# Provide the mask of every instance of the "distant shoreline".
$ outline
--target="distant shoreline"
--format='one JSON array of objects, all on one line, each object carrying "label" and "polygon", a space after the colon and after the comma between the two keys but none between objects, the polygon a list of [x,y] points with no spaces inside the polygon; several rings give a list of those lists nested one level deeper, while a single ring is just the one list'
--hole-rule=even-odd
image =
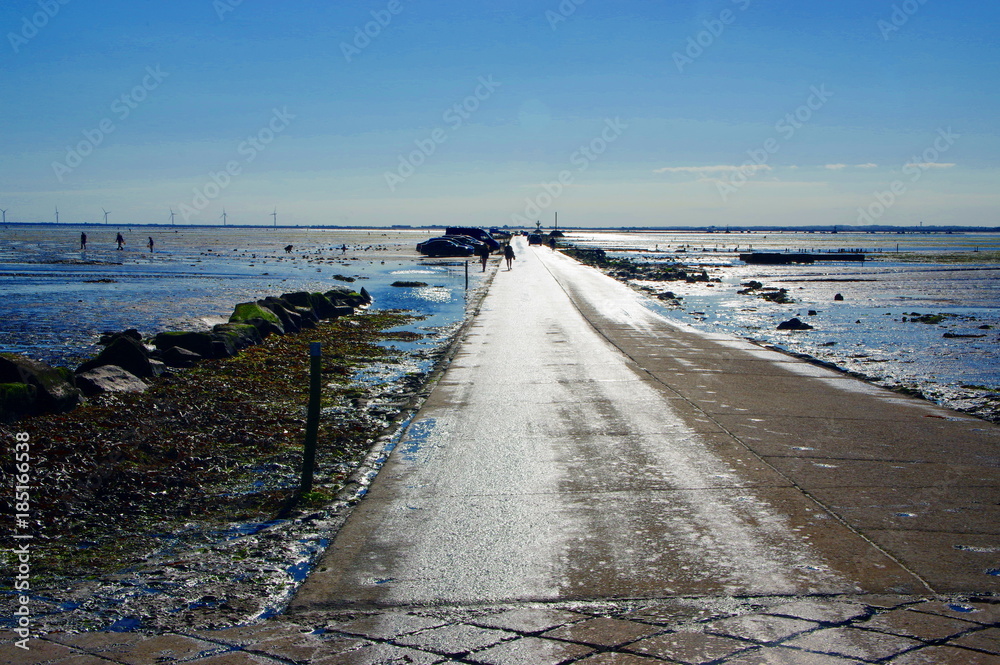
[{"label": "distant shoreline", "polygon": [[[722,228],[715,226],[638,227],[634,226],[609,227],[585,227],[571,226],[560,229],[564,231],[623,232],[709,233],[722,235],[784,232],[797,233],[928,234],[951,233],[1000,233],[1000,227],[970,226],[930,226],[926,227],[878,225],[872,226],[828,225],[805,225],[801,226],[750,226]],[[279,225],[275,226],[264,224],[249,225],[245,224],[189,224],[175,225],[160,223],[125,223],[107,224],[97,222],[6,222],[5,227],[14,226],[18,227],[35,226],[78,228],[83,227],[102,227],[113,228],[132,227],[174,229],[259,229],[292,230],[328,229],[333,230],[407,230],[422,231],[448,228],[446,224],[421,226],[405,225],[372,226],[368,225]],[[505,225],[496,228],[508,229],[517,228]]]}]

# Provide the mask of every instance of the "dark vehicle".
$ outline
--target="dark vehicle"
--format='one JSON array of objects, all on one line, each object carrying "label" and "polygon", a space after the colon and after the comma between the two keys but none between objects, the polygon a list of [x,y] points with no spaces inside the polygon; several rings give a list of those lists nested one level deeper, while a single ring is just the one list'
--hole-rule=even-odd
[{"label": "dark vehicle", "polygon": [[544,235],[537,233],[532,233],[528,235],[528,245],[542,245],[544,241]]},{"label": "dark vehicle", "polygon": [[472,237],[463,235],[449,235],[444,237],[445,239],[462,244],[467,245],[475,249],[481,246],[489,246],[484,242]]},{"label": "dark vehicle", "polygon": [[474,247],[451,239],[446,237],[437,237],[417,244],[416,248],[418,252],[427,256],[471,256],[474,252]]},{"label": "dark vehicle", "polygon": [[487,232],[482,229],[470,227],[451,227],[446,229],[445,236],[468,236],[485,243],[489,248],[491,252],[500,249],[500,243],[496,240]]}]

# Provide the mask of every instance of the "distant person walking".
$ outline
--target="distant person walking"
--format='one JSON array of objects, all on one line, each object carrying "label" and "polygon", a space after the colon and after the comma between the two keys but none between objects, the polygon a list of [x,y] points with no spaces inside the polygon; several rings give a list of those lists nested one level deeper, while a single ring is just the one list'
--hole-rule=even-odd
[{"label": "distant person walking", "polygon": [[122,234],[118,231],[116,238],[117,250],[123,250],[123,245],[125,244],[125,240]]},{"label": "distant person walking", "polygon": [[488,247],[485,243],[481,243],[476,249],[476,254],[480,257],[482,266],[482,272],[485,272],[490,252]]},{"label": "distant person walking", "polygon": [[555,251],[557,242],[555,237],[550,236],[549,241],[549,245],[552,251]]},{"label": "distant person walking", "polygon": [[153,253],[154,249],[154,241],[152,237],[148,237],[148,245],[150,253]]},{"label": "distant person walking", "polygon": [[506,262],[508,271],[512,269],[512,262],[515,258],[515,254],[510,244],[506,244],[504,248],[503,252]]},{"label": "distant person walking", "polygon": [[81,233],[80,240],[80,249],[82,250],[86,250],[87,241],[87,237],[86,233]]}]

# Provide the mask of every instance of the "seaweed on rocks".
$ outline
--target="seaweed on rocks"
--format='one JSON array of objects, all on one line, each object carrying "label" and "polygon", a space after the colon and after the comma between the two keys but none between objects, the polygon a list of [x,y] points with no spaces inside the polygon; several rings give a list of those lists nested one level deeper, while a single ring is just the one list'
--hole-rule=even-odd
[{"label": "seaweed on rocks", "polygon": [[[0,436],[10,441],[18,431],[28,433],[31,449],[32,593],[65,603],[86,595],[87,583],[105,589],[87,600],[92,611],[75,610],[96,628],[128,616],[129,595],[122,590],[121,609],[111,610],[97,598],[116,595],[107,589],[133,588],[154,573],[177,584],[164,591],[156,626],[188,620],[173,611],[192,600],[180,589],[197,588],[223,600],[190,621],[204,625],[246,621],[258,615],[270,589],[287,587],[287,572],[273,563],[283,555],[274,548],[321,548],[317,539],[279,538],[269,545],[268,534],[284,528],[307,534],[327,513],[386,430],[404,415],[426,379],[409,354],[382,343],[391,340],[416,338],[418,333],[392,331],[419,318],[404,311],[376,311],[338,319],[298,333],[270,337],[232,357],[202,360],[191,369],[155,378],[144,393],[105,393],[69,413],[37,416],[0,426]],[[297,493],[308,396],[309,344],[322,342],[323,397],[314,489],[280,526],[275,519]],[[0,465],[0,480],[9,486],[16,470],[10,455]],[[1,498],[6,514],[14,515],[12,491]],[[375,366],[389,367],[376,382],[365,378]],[[12,566],[6,564],[2,587],[13,588]],[[234,573],[233,556],[247,563]],[[81,626],[64,617],[61,625]],[[197,580],[177,581],[190,573]]]}]

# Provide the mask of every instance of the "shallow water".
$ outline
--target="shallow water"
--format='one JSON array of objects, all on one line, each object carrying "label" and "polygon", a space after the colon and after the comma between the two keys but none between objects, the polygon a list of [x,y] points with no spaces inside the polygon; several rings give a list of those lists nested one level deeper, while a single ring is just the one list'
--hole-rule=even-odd
[{"label": "shallow water", "polygon": [[[821,359],[861,374],[882,385],[913,387],[941,404],[982,412],[1000,392],[1000,265],[988,259],[1000,246],[1000,234],[766,234],[570,233],[566,240],[580,245],[604,247],[611,255],[627,256],[635,260],[673,260],[705,269],[710,277],[722,279],[721,283],[637,282],[659,293],[670,291],[680,297],[678,307],[657,302],[657,309],[671,318],[706,331],[723,331]],[[737,252],[758,251],[828,252],[841,249],[884,252],[863,263],[819,262],[808,265],[747,265],[738,259]],[[780,304],[737,292],[752,279],[768,287],[785,288],[794,303]],[[791,332],[775,330],[778,323],[794,317],[814,326],[814,330]],[[911,322],[915,315],[948,315],[938,324]],[[964,337],[944,337],[945,333]]]},{"label": "shallow water", "polygon": [[[427,317],[412,328],[422,333],[454,325],[464,317],[465,272],[463,260],[423,259],[414,249],[416,243],[433,235],[430,231],[375,229],[350,230],[195,227],[122,228],[33,225],[0,228],[0,286],[4,315],[0,321],[0,351],[21,353],[52,364],[74,365],[97,352],[100,333],[134,327],[147,336],[164,330],[201,330],[226,321],[237,303],[295,291],[325,291],[340,284],[369,290],[375,300],[374,309],[410,309]],[[416,289],[390,287],[391,282],[401,279],[426,282],[429,286]],[[126,249],[118,251],[113,240],[119,229],[127,239]],[[88,249],[79,250],[80,232],[88,233]],[[470,289],[479,284],[480,274],[470,270]],[[151,235],[155,251],[150,253],[144,243]],[[353,283],[336,279],[334,275],[353,278]]]}]

